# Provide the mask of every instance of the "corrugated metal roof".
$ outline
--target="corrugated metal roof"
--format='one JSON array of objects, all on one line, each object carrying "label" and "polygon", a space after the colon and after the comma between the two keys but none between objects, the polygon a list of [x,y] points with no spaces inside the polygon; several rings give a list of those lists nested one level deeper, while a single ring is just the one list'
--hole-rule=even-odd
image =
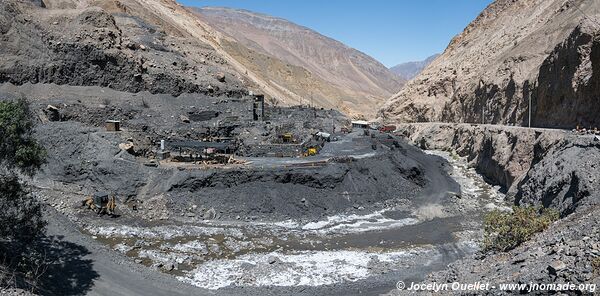
[{"label": "corrugated metal roof", "polygon": [[357,121],[352,121],[352,124],[363,125],[369,125],[369,122],[367,121],[359,120]]}]

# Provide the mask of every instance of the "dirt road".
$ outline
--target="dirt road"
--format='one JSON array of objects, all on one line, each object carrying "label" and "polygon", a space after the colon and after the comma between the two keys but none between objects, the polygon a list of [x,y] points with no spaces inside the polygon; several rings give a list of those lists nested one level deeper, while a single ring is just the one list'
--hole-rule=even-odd
[{"label": "dirt road", "polygon": [[44,281],[50,284],[43,294],[48,295],[145,295],[213,295],[214,293],[182,283],[171,276],[150,270],[146,267],[136,264],[126,257],[109,249],[77,230],[77,226],[51,208],[46,209],[46,218],[48,222],[48,228],[47,235],[60,241],[61,253],[64,257],[60,266],[53,266],[59,272],[48,272]]}]

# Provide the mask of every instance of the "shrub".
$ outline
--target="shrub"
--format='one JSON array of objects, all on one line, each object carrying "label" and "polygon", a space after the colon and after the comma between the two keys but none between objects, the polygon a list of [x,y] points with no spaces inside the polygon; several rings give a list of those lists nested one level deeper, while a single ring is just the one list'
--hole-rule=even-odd
[{"label": "shrub", "polygon": [[600,275],[600,257],[597,257],[592,260],[592,267],[595,274]]},{"label": "shrub", "polygon": [[504,252],[513,249],[531,238],[534,234],[545,230],[550,224],[558,219],[559,215],[557,211],[547,208],[542,210],[534,207],[518,207],[514,206],[512,212],[504,212],[499,210],[495,210],[487,214],[484,221],[484,251],[497,251]]},{"label": "shrub", "polygon": [[35,239],[43,236],[46,223],[43,219],[41,207],[38,201],[29,194],[18,176],[19,172],[32,177],[45,161],[46,151],[33,137],[33,124],[28,104],[24,99],[18,101],[0,101],[0,210],[0,262],[0,286],[18,285],[19,278],[24,278],[28,282],[34,282],[39,275],[44,270],[42,256],[31,247]]},{"label": "shrub", "polygon": [[16,174],[19,171],[31,176],[38,170],[45,161],[46,151],[33,137],[33,124],[28,102],[22,99],[17,101],[0,101],[0,209],[0,239],[20,242],[27,242],[42,232],[45,225],[41,217],[41,208],[35,199],[28,195]]},{"label": "shrub", "polygon": [[33,123],[31,119],[31,115],[27,101],[23,100],[17,101],[0,101],[0,164],[11,169],[15,168],[28,175],[33,175],[41,166],[45,160],[46,152],[44,148],[37,143],[33,136]]},{"label": "shrub", "polygon": [[30,241],[43,231],[46,222],[42,220],[41,205],[33,198],[28,193],[20,182],[17,176],[13,174],[8,175],[0,175],[0,207],[3,211],[0,211],[0,236],[2,239],[26,243]]}]

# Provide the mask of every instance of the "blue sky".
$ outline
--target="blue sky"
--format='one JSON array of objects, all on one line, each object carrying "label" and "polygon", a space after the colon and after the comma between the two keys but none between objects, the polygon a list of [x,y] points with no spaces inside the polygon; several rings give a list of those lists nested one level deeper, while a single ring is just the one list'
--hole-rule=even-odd
[{"label": "blue sky", "polygon": [[441,53],[453,37],[464,29],[492,0],[314,0],[177,0],[183,5],[200,7],[207,6],[219,6],[245,9],[283,18],[312,29],[322,34],[340,41],[370,55],[389,67],[404,62],[422,60],[435,53]]}]

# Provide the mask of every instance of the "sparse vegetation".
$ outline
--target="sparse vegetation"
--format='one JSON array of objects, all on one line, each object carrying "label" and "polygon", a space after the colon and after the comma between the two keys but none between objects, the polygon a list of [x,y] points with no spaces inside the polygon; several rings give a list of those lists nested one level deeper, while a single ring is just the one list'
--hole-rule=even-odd
[{"label": "sparse vegetation", "polygon": [[597,257],[592,260],[592,265],[593,271],[595,274],[600,275],[600,257]]},{"label": "sparse vegetation", "polygon": [[278,107],[280,102],[277,98],[273,97],[269,97],[271,96],[267,97],[267,101],[270,106],[274,107]]},{"label": "sparse vegetation", "polygon": [[24,99],[15,102],[9,101],[0,102],[0,166],[8,169],[12,171],[17,170],[31,176],[44,162],[46,154],[45,150],[35,140],[33,136],[33,124],[28,104]]},{"label": "sparse vegetation", "polygon": [[529,239],[535,234],[544,230],[553,222],[559,219],[559,215],[557,211],[550,209],[541,209],[534,207],[518,207],[514,206],[512,212],[506,212],[498,210],[491,211],[485,218],[484,225],[484,251],[497,251],[504,252],[513,249]]},{"label": "sparse vegetation", "polygon": [[25,281],[30,286],[35,286],[35,282],[44,269],[42,255],[32,247],[32,241],[43,234],[46,224],[42,217],[41,205],[27,192],[26,186],[18,176],[18,172],[31,176],[38,170],[45,160],[46,153],[44,148],[39,145],[33,136],[33,124],[28,104],[24,99],[17,101],[0,101],[0,209],[0,262],[0,285],[5,286]]}]

